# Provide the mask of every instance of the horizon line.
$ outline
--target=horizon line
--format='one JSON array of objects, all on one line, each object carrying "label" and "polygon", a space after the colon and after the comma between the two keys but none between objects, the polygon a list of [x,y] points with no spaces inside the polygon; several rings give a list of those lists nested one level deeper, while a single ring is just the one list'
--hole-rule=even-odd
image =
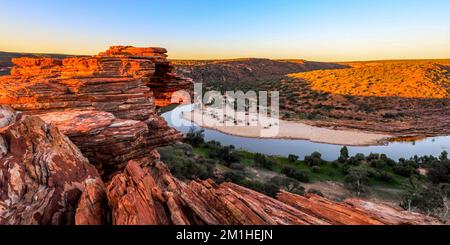
[{"label": "horizon line", "polygon": [[[175,61],[231,61],[235,60],[256,59],[262,59],[278,61],[287,61],[302,60],[312,62],[337,63],[345,63],[366,62],[370,62],[403,61],[441,61],[450,60],[450,57],[444,58],[411,58],[373,59],[338,60],[333,61],[327,60],[313,60],[301,58],[278,58],[256,57],[247,57],[225,58],[170,58],[170,55],[167,59]],[[75,56],[94,56],[99,53],[93,54],[72,54],[68,53],[48,52],[37,52],[19,51],[13,50],[15,51],[8,51],[0,50],[0,52],[7,53],[23,54],[42,55],[42,56],[47,55],[52,55]]]}]

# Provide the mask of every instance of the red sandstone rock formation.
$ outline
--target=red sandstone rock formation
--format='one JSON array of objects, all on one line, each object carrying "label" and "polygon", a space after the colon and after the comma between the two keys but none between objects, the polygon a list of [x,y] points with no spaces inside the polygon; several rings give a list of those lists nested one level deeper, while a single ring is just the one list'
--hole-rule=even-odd
[{"label": "red sandstone rock formation", "polygon": [[384,205],[355,199],[350,199],[343,203],[334,202],[322,197],[311,195],[301,196],[285,192],[279,193],[277,200],[254,191],[231,183],[215,184],[212,180],[200,181],[182,182],[172,176],[166,166],[156,158],[152,161],[144,163],[145,167],[141,167],[142,163],[134,161],[130,161],[123,172],[115,176],[107,187],[107,194],[113,214],[113,224],[123,225],[152,224],[150,225],[167,224],[187,225],[200,224],[215,225],[219,224],[270,225],[285,225],[300,224],[327,225],[331,224],[350,225],[436,224],[440,224],[438,220],[418,214],[408,212]]},{"label": "red sandstone rock formation", "polygon": [[[188,88],[191,83],[171,73],[173,68],[165,57],[166,50],[159,48],[137,48],[126,46],[116,46],[94,57],[68,58],[61,60],[42,58],[27,58],[15,59],[11,76],[1,77],[0,83],[0,224],[227,224],[437,224],[437,220],[420,215],[404,212],[388,206],[351,199],[343,203],[337,203],[314,195],[300,196],[283,192],[275,199],[231,183],[215,184],[212,180],[183,182],[175,178],[161,161],[155,147],[176,141],[182,136],[177,131],[169,128],[163,119],[156,114],[155,107],[169,103],[168,99],[178,88]],[[20,111],[19,115],[6,104]]]},{"label": "red sandstone rock formation", "polygon": [[[81,153],[74,144],[55,127],[50,126],[37,117],[22,116],[18,120],[10,125],[0,135],[0,149],[2,149],[0,161],[0,224],[74,224],[75,211],[82,193],[90,182],[100,181],[100,177],[95,169]],[[91,196],[91,203],[102,203],[96,196]],[[80,205],[80,213],[86,208]],[[99,191],[104,191],[99,184]]]},{"label": "red sandstone rock formation", "polygon": [[180,139],[181,134],[174,129],[168,127],[166,122],[161,117],[155,117],[146,121],[141,121],[126,119],[119,119],[109,112],[91,111],[69,110],[70,111],[52,112],[39,115],[44,121],[57,127],[75,143],[92,164],[94,164],[102,175],[106,178],[115,171],[123,168],[129,160],[138,159],[151,156],[151,150],[159,146],[170,144]]},{"label": "red sandstone rock formation", "polygon": [[[126,46],[116,46],[96,56],[69,58],[61,60],[49,58],[21,58],[13,59],[14,67],[10,76],[3,76],[0,81],[0,104],[7,104],[14,108],[27,114],[38,115],[46,121],[59,127],[82,151],[85,156],[104,174],[122,168],[129,160],[143,157],[158,146],[165,145],[180,139],[182,135],[174,129],[169,128],[164,120],[156,114],[156,106],[169,104],[171,95],[179,89],[191,90],[192,82],[171,74],[173,69],[166,57],[166,50],[161,48],[137,48]],[[155,106],[155,98],[160,102]]]},{"label": "red sandstone rock formation", "polygon": [[157,106],[163,106],[171,103],[170,97],[175,92],[179,90],[191,91],[192,81],[173,74],[174,68],[166,58],[165,49],[159,48],[137,48],[126,46],[115,46],[105,52],[93,57],[86,57],[66,58],[62,60],[50,58],[17,58],[13,59],[14,66],[11,72],[11,76],[2,76],[0,83],[0,104],[10,104],[15,110],[26,111],[43,112],[70,109],[92,109],[110,112],[119,118],[142,120],[146,119],[155,112],[155,100]]},{"label": "red sandstone rock formation", "polygon": [[186,100],[190,100],[190,98],[177,98],[177,101],[171,101],[173,93],[179,90],[184,90],[190,92],[192,89],[192,80],[190,79],[179,76],[175,73],[175,68],[166,58],[167,49],[161,48],[137,48],[129,46],[114,46],[105,52],[98,54],[101,56],[133,56],[146,58],[151,57],[151,59],[155,65],[155,73],[151,76],[147,76],[148,80],[146,81],[148,86],[152,89],[155,97],[155,104],[158,106],[165,106],[173,103],[186,102]]}]

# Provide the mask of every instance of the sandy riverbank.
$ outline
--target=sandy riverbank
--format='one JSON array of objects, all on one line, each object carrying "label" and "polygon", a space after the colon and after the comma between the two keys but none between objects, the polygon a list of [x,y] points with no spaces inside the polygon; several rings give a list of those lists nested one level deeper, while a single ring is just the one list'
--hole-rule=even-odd
[{"label": "sandy riverbank", "polygon": [[393,137],[391,135],[349,130],[338,130],[313,126],[298,122],[294,122],[282,120],[276,120],[265,117],[259,117],[246,114],[243,112],[223,113],[223,109],[218,109],[207,107],[202,110],[196,109],[190,112],[183,112],[184,119],[189,120],[205,128],[217,130],[224,133],[237,136],[259,138],[296,139],[302,139],[320,143],[354,146],[358,146],[377,145],[382,143]]}]

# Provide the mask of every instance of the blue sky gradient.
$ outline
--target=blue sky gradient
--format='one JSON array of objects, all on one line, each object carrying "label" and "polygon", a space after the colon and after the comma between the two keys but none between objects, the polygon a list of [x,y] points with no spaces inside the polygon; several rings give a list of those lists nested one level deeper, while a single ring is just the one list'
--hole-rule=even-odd
[{"label": "blue sky gradient", "polygon": [[111,45],[160,46],[168,48],[170,58],[197,59],[251,57],[284,58],[300,58],[323,61],[422,58],[450,58],[450,0],[444,0],[308,0],[174,0],[170,1],[150,0],[121,1],[115,0],[62,0],[26,0],[12,1],[0,0],[0,50],[7,51],[83,54],[96,54]]}]

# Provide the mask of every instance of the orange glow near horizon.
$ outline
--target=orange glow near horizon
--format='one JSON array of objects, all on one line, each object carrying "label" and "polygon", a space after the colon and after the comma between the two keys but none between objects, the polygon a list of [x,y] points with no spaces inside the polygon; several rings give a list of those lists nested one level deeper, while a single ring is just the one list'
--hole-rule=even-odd
[{"label": "orange glow near horizon", "polygon": [[326,0],[306,1],[293,1],[289,0],[207,1],[202,0],[190,1],[173,0],[169,1],[136,1],[131,4],[120,4],[120,0],[114,4],[100,0],[94,2],[86,0],[56,2],[47,0],[41,0],[38,4],[30,0],[21,0],[2,6],[0,51],[86,55],[96,54],[114,45],[153,46],[167,48],[170,59],[219,59],[242,58],[302,59],[318,61],[356,61],[398,59],[441,59],[450,58],[450,0],[395,0],[364,1],[350,0],[332,1]]}]

